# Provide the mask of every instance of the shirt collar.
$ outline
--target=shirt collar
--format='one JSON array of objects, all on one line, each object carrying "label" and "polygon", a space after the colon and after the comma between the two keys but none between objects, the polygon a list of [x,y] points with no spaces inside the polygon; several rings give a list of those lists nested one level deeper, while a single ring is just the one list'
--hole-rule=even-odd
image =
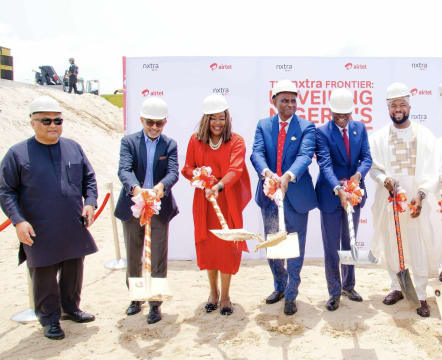
[{"label": "shirt collar", "polygon": [[[342,134],[343,134],[343,130],[344,128],[342,128],[339,126],[332,120],[334,123],[334,124],[338,129],[341,133]],[[349,129],[349,122],[348,122],[345,128],[347,133],[348,135],[349,131],[348,131]]]},{"label": "shirt collar", "polygon": [[154,140],[152,140],[148,137],[144,131],[143,129],[143,133],[144,137],[146,143],[148,143],[148,142],[157,144],[160,138],[161,134]]},{"label": "shirt collar", "polygon": [[[289,126],[292,119],[293,119],[293,114],[292,117],[291,117],[286,121],[285,122],[286,124],[287,122],[288,127]],[[278,120],[279,126],[281,126],[281,122],[284,122],[281,118],[280,117],[278,113]]]}]

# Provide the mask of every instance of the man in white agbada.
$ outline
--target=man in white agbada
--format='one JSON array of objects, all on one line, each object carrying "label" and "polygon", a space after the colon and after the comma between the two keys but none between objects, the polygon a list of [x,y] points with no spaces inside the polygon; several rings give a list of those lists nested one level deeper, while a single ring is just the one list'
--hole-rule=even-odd
[{"label": "man in white agbada", "polygon": [[403,295],[396,274],[400,271],[392,205],[388,201],[389,192],[393,192],[394,184],[398,183],[406,192],[407,202],[417,206],[414,215],[409,211],[399,214],[406,266],[410,269],[413,275],[413,281],[421,307],[417,309],[417,313],[424,318],[430,316],[430,309],[426,301],[426,288],[429,277],[438,276],[441,236],[436,233],[435,223],[430,220],[432,214],[435,210],[435,205],[425,200],[428,194],[434,193],[437,187],[439,166],[436,148],[436,140],[432,133],[425,127],[409,120],[410,108],[410,95],[408,87],[401,83],[393,83],[387,89],[387,105],[392,122],[374,133],[369,139],[373,162],[370,174],[377,184],[374,204],[372,208],[374,223],[374,234],[371,244],[371,248],[375,255],[381,257],[391,277],[391,291],[382,302],[387,305],[391,305],[402,299]]}]

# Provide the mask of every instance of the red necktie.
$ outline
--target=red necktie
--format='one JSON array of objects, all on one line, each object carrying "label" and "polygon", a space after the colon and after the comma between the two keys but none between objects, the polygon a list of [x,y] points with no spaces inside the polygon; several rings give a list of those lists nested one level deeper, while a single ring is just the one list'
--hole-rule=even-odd
[{"label": "red necktie", "polygon": [[347,130],[345,127],[343,130],[343,139],[345,146],[348,158],[348,161],[351,166],[350,148],[349,139],[347,135]]},{"label": "red necktie", "polygon": [[278,176],[282,176],[281,168],[283,151],[286,135],[285,126],[289,123],[285,122],[280,122],[281,128],[278,136],[277,161],[277,174]]}]

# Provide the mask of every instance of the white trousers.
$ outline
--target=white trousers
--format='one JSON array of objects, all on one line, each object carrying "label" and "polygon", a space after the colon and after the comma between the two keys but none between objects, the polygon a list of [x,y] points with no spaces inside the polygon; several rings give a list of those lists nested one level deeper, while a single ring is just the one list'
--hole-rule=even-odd
[{"label": "white trousers", "polygon": [[[426,300],[427,296],[426,289],[428,282],[428,277],[424,276],[420,276],[415,274],[412,274],[413,279],[413,283],[417,294],[418,299],[423,301]],[[392,291],[396,290],[401,291],[401,289],[396,273],[390,270],[388,270],[391,280],[391,289]]]}]

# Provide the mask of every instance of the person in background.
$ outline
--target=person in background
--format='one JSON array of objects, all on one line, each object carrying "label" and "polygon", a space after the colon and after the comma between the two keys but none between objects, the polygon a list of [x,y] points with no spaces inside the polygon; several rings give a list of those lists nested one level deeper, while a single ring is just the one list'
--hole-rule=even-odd
[{"label": "person in background", "polygon": [[75,63],[75,62],[74,58],[70,58],[69,61],[70,65],[68,71],[69,87],[68,92],[71,93],[73,88],[75,94],[79,94],[77,87],[78,67]]},{"label": "person in background", "polygon": [[[242,228],[243,224],[242,212],[251,198],[250,180],[245,161],[246,148],[243,138],[232,131],[231,120],[227,102],[224,96],[218,95],[208,95],[203,102],[203,115],[200,121],[197,133],[193,134],[188,145],[185,165],[182,170],[183,176],[190,180],[193,178],[193,169],[208,165],[218,181],[212,188],[207,190],[195,189],[193,205],[193,211],[197,260],[199,270],[207,270],[210,289],[210,293],[205,309],[208,313],[217,309],[220,300],[221,315],[229,315],[233,313],[233,309],[229,292],[232,275],[238,272],[243,251],[248,251],[245,241],[234,242],[221,240],[210,232],[209,229],[222,229],[219,221],[212,206],[208,200],[211,196],[215,197],[230,229]],[[218,285],[218,276],[221,282],[221,292]]]},{"label": "person in background", "polygon": [[95,316],[84,312],[79,308],[83,278],[83,269],[84,257],[97,251],[95,243],[87,228],[93,224],[95,210],[97,203],[97,186],[94,171],[80,145],[74,141],[61,136],[63,128],[62,109],[56,100],[48,96],[40,96],[30,103],[30,123],[34,131],[34,136],[11,147],[1,162],[0,191],[0,203],[3,210],[15,227],[20,246],[19,251],[19,264],[26,260],[30,273],[36,313],[47,338],[59,340],[66,336],[59,323],[62,309],[66,318],[79,323],[89,322],[95,320]]}]

